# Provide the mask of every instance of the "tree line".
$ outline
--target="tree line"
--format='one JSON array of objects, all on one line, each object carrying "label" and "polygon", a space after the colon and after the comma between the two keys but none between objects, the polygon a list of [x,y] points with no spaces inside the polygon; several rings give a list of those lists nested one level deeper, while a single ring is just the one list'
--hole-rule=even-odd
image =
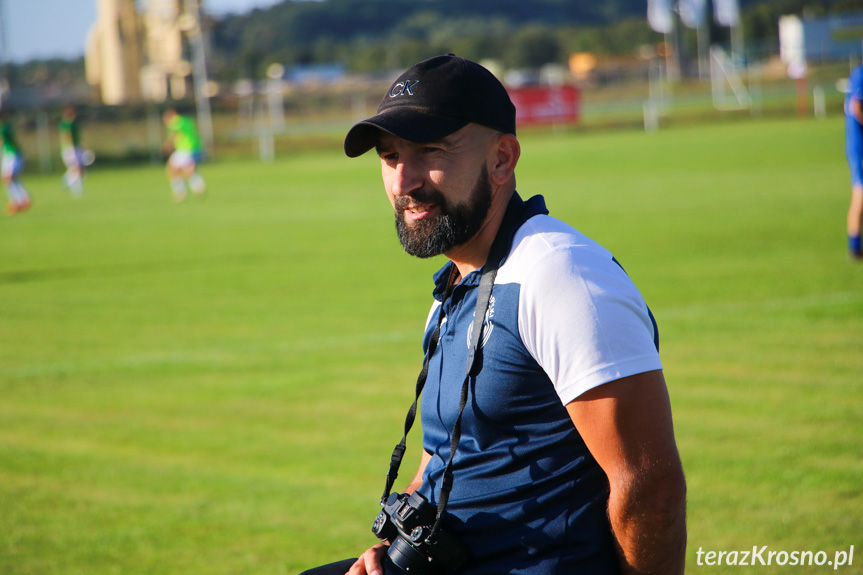
[{"label": "tree line", "polygon": [[[588,51],[601,55],[631,55],[641,46],[664,40],[650,29],[646,20],[646,0],[487,0],[325,0],[313,2],[288,0],[271,7],[240,15],[230,15],[211,22],[214,73],[227,77],[259,78],[270,63],[300,65],[338,62],[354,73],[404,67],[429,56],[450,52],[471,59],[495,58],[508,68],[535,68],[547,63],[565,63],[570,53]],[[741,0],[741,20],[745,39],[753,46],[778,45],[778,17],[789,14],[819,15],[863,11],[863,0]],[[728,30],[712,26],[711,38],[720,43],[728,40]],[[684,47],[695,44],[695,33],[683,30],[680,34]]]},{"label": "tree line", "polygon": [[[286,0],[271,7],[207,20],[212,45],[208,65],[211,78],[224,83],[244,78],[262,79],[269,64],[302,65],[340,62],[348,71],[359,73],[402,68],[429,56],[451,52],[475,61],[493,57],[509,69],[536,68],[547,63],[566,64],[570,53],[591,52],[601,56],[631,56],[644,44],[655,44],[665,39],[649,28],[646,19],[646,0],[464,0],[336,0],[302,1]],[[790,14],[817,16],[863,12],[863,0],[740,0],[743,32],[747,44],[753,51],[778,50],[778,18]],[[4,64],[1,78],[16,90],[49,85],[66,94],[68,87],[82,85],[84,73],[83,57],[71,60],[56,59]],[[683,51],[696,52],[695,32],[681,28],[679,41]],[[714,42],[727,42],[729,31],[712,25],[710,35]]]}]

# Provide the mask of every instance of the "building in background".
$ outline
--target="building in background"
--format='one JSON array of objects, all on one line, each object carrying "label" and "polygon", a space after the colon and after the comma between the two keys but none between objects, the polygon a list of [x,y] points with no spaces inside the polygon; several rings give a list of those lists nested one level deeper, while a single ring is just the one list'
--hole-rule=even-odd
[{"label": "building in background", "polygon": [[88,34],[85,59],[87,83],[98,87],[102,101],[107,104],[120,104],[132,101],[139,101],[141,96],[139,75],[143,32],[135,5],[135,0],[97,0],[97,20]]},{"label": "building in background", "polygon": [[96,87],[103,103],[111,105],[138,103],[146,101],[161,102],[171,99],[183,99],[192,93],[192,66],[188,36],[198,28],[197,10],[191,10],[192,4],[186,0],[147,0],[142,3],[135,0],[97,0],[97,19],[88,35],[85,59],[87,82]]},{"label": "building in background", "polygon": [[160,102],[169,99],[183,99],[191,92],[192,66],[189,55],[188,39],[184,33],[196,25],[193,16],[185,13],[181,0],[147,0],[144,18],[146,60],[140,71],[143,95],[146,100]]}]

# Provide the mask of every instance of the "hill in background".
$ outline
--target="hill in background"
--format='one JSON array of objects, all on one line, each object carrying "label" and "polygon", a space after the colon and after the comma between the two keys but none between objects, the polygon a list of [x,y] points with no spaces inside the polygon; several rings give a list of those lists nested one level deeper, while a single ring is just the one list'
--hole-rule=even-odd
[{"label": "hill in background", "polygon": [[[450,51],[471,59],[496,58],[509,68],[536,67],[549,62],[565,63],[570,53],[586,51],[610,55],[633,54],[641,45],[659,42],[664,38],[650,29],[646,21],[646,0],[537,0],[529,2],[518,0],[327,0],[319,1],[289,1],[241,15],[229,15],[212,23],[215,73],[225,76],[262,77],[268,63],[278,62],[287,65],[339,62],[356,72],[402,67],[429,56]],[[787,14],[819,15],[863,10],[863,0],[740,0],[743,36],[751,50],[762,52],[778,48],[778,17]],[[678,34],[682,49],[692,51],[695,43],[695,33],[682,28]],[[710,38],[717,43],[728,43],[729,29],[711,26]]]}]

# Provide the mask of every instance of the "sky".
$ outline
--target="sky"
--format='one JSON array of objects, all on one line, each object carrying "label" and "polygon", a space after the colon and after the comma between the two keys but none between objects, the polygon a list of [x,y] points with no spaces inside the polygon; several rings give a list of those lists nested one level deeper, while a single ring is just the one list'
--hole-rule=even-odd
[{"label": "sky", "polygon": [[[5,34],[5,60],[18,63],[30,60],[56,57],[73,58],[83,55],[87,32],[95,21],[97,0],[0,0],[2,7],[3,30]],[[206,10],[215,15],[222,15],[229,12],[242,13],[276,4],[281,0],[203,0],[202,4]]]}]

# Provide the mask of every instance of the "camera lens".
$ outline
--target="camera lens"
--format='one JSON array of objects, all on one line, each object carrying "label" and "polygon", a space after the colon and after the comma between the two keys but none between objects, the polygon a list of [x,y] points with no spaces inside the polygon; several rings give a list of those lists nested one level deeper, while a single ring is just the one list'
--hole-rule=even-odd
[{"label": "camera lens", "polygon": [[401,537],[397,537],[388,550],[388,556],[394,565],[403,571],[410,574],[422,575],[430,572],[430,567],[429,559],[413,547],[411,544]]}]

